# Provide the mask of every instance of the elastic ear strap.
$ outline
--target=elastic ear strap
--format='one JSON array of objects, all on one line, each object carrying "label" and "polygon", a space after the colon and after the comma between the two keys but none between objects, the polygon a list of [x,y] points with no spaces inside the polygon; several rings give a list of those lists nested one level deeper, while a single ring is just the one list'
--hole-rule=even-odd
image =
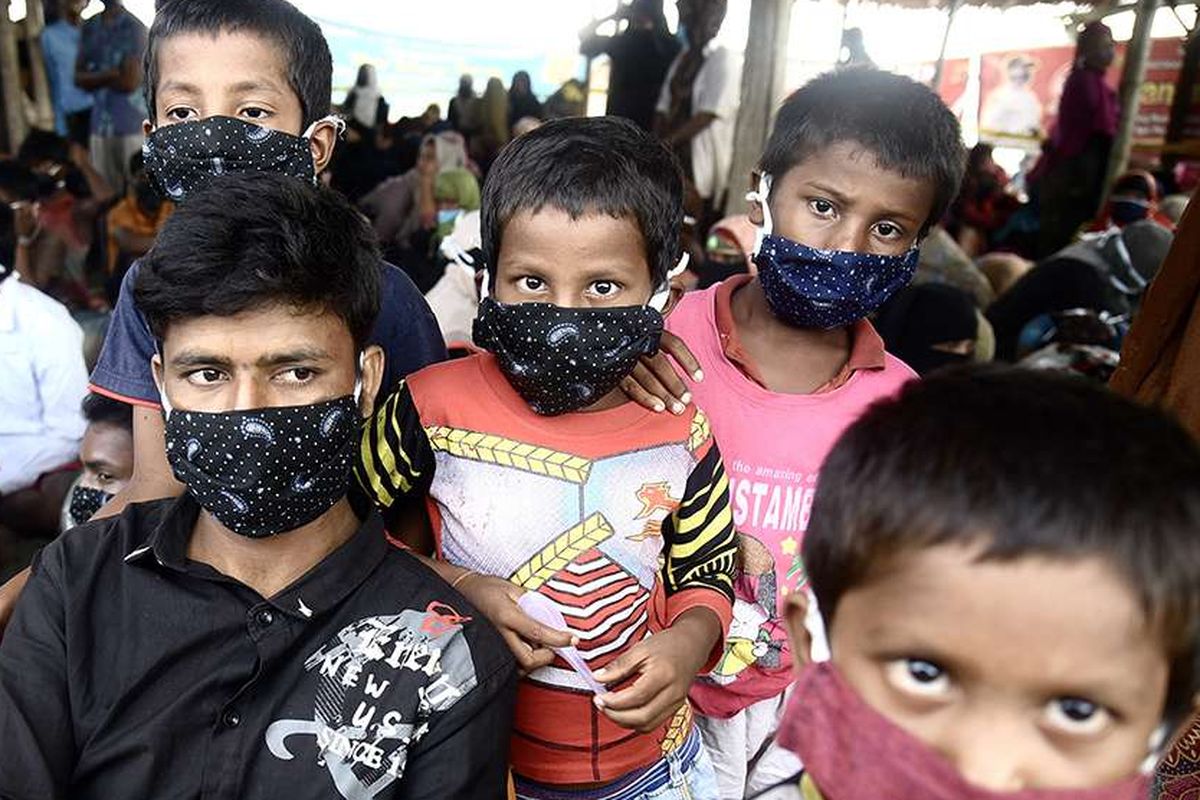
[{"label": "elastic ear strap", "polygon": [[325,122],[330,122],[334,125],[338,137],[342,136],[346,128],[346,122],[341,116],[334,114],[330,114],[313,122],[305,131],[301,137],[306,139],[311,138],[314,133],[317,126]]},{"label": "elastic ear strap", "polygon": [[684,252],[675,266],[669,270],[663,285],[652,296],[646,305],[659,312],[663,312],[670,297],[672,281],[686,270],[690,262],[690,253]]},{"label": "elastic ear strap", "polygon": [[760,174],[758,189],[747,193],[746,200],[750,202],[758,202],[762,207],[763,224],[756,227],[752,256],[757,255],[760,250],[765,237],[773,233],[773,221],[769,204],[769,197],[773,180],[770,174],[764,172]]}]

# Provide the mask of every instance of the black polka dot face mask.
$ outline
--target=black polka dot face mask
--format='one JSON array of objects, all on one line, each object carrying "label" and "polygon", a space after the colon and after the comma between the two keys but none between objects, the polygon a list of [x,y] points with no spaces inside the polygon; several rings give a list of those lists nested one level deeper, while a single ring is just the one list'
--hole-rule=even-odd
[{"label": "black polka dot face mask", "polygon": [[919,261],[919,250],[915,247],[899,256],[816,249],[772,233],[771,213],[767,202],[770,186],[770,175],[761,178],[759,191],[750,193],[746,199],[759,201],[763,207],[764,224],[758,231],[754,261],[758,269],[758,277],[769,306],[776,317],[795,327],[827,330],[847,326],[865,318],[884,304],[891,296],[911,282]]},{"label": "black polka dot face mask", "polygon": [[142,148],[146,172],[163,195],[177,204],[221,175],[251,172],[267,172],[287,175],[312,183],[317,180],[309,141],[316,122],[301,137],[231,117],[215,116],[196,121],[179,123],[159,127],[148,136]]},{"label": "black polka dot face mask", "polygon": [[112,499],[113,495],[100,489],[80,485],[76,484],[72,489],[69,506],[69,515],[75,525],[82,525],[93,517],[108,501]]},{"label": "black polka dot face mask", "polygon": [[176,478],[183,483],[200,504],[229,530],[250,538],[263,538],[299,528],[322,515],[347,493],[360,430],[358,403],[353,395],[308,406],[279,407],[216,413],[173,410],[164,402],[167,457]]},{"label": "black polka dot face mask", "polygon": [[537,414],[557,415],[581,409],[598,401],[615,388],[634,368],[641,357],[657,351],[663,328],[663,317],[659,311],[649,306],[610,308],[569,308],[543,303],[502,304],[489,297],[482,300],[473,330],[475,343],[494,354],[510,383]]}]

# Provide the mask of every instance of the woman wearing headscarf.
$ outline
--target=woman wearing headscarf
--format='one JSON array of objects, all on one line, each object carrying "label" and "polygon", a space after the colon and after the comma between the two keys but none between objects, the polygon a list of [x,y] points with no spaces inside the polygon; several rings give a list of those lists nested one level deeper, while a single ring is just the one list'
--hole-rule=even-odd
[{"label": "woman wearing headscarf", "polygon": [[471,137],[469,144],[471,157],[480,167],[485,175],[491,164],[501,149],[510,139],[508,94],[499,78],[494,77],[489,79],[480,103],[480,126],[477,134]]},{"label": "woman wearing headscarf", "polygon": [[526,118],[541,119],[543,115],[543,108],[541,103],[533,92],[529,73],[523,70],[515,73],[512,80],[508,95],[508,127],[511,132],[517,122]]},{"label": "woman wearing headscarf", "polygon": [[359,69],[355,86],[351,88],[342,106],[342,113],[346,123],[346,143],[337,148],[330,168],[333,186],[352,200],[356,200],[374,187],[386,176],[381,137],[382,127],[387,122],[388,106],[380,91],[375,68],[370,64],[363,64]]},{"label": "woman wearing headscarf", "polygon": [[448,170],[467,169],[469,164],[462,135],[455,131],[445,131],[438,134],[425,136],[422,141],[416,166],[401,175],[388,179],[362,198],[358,204],[371,220],[385,254],[392,254],[392,263],[402,264],[406,253],[414,251],[423,253],[427,248],[429,235],[436,226],[437,208],[435,196],[435,183],[438,175]]},{"label": "woman wearing headscarf", "polygon": [[1105,75],[1115,59],[1115,47],[1110,29],[1101,22],[1093,22],[1083,28],[1078,37],[1075,64],[1064,86],[1054,130],[1040,162],[1029,176],[1037,195],[1040,213],[1039,256],[1043,257],[1056,252],[1069,243],[1080,228],[1097,213],[1104,190],[1103,182],[1119,116],[1119,107],[1116,93],[1105,81]]}]

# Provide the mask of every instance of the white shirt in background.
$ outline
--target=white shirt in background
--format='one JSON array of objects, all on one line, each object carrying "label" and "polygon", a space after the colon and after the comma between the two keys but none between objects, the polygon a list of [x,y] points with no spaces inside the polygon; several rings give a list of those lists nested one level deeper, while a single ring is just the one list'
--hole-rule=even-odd
[{"label": "white shirt in background", "polygon": [[16,273],[0,282],[0,495],[32,486],[42,474],[76,460],[86,424],[79,407],[87,392],[88,378],[83,356],[83,332],[64,306],[28,284],[24,284]]},{"label": "white shirt in background", "polygon": [[[717,117],[709,126],[694,137],[691,142],[692,170],[696,188],[702,198],[719,200],[727,188],[732,161],[736,116],[740,101],[741,83],[741,65],[736,56],[726,48],[711,43],[703,49],[705,59],[693,83],[691,114],[712,113]],[[669,68],[660,93],[657,109],[661,114],[670,110],[670,86],[676,70],[685,53],[681,52]]]}]

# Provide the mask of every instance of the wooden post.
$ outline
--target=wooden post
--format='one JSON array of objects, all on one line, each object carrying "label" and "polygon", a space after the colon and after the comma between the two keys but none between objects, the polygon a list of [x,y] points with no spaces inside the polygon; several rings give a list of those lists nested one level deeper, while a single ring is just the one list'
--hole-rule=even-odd
[{"label": "wooden post", "polygon": [[950,0],[942,41],[932,80],[930,85],[932,90],[935,94],[939,92],[943,76],[945,58],[949,37],[956,13],[961,4],[961,0]]},{"label": "wooden post", "polygon": [[1160,0],[1138,0],[1136,8],[1136,19],[1132,37],[1127,46],[1120,88],[1120,114],[1118,128],[1109,157],[1108,168],[1103,190],[1105,197],[1116,178],[1127,169],[1133,142],[1134,125],[1139,108],[1141,84],[1144,80],[1150,41],[1150,33],[1154,16]]},{"label": "wooden post", "polygon": [[0,146],[0,150],[14,152],[27,134],[27,126],[22,100],[16,27],[9,19],[9,0],[0,0],[0,97],[2,97],[6,139]]},{"label": "wooden post", "polygon": [[34,104],[36,111],[35,125],[45,130],[55,130],[54,112],[40,36],[45,27],[44,6],[39,0],[28,0],[27,11],[24,23],[24,32],[29,52]]},{"label": "wooden post", "polygon": [[[1197,83],[1197,78],[1200,73],[1200,24],[1196,24],[1189,32],[1186,41],[1180,74],[1175,88],[1165,142],[1169,146],[1181,142],[1185,134],[1188,117],[1191,111]],[[1177,152],[1171,151],[1164,155],[1164,166],[1169,170],[1180,158]]]},{"label": "wooden post", "polygon": [[747,208],[744,195],[750,184],[750,174],[756,168],[766,143],[777,100],[783,92],[787,57],[787,46],[793,0],[752,0],[750,24],[744,58],[741,85],[741,100],[736,122],[734,149],[725,208],[726,214],[746,213]]}]

